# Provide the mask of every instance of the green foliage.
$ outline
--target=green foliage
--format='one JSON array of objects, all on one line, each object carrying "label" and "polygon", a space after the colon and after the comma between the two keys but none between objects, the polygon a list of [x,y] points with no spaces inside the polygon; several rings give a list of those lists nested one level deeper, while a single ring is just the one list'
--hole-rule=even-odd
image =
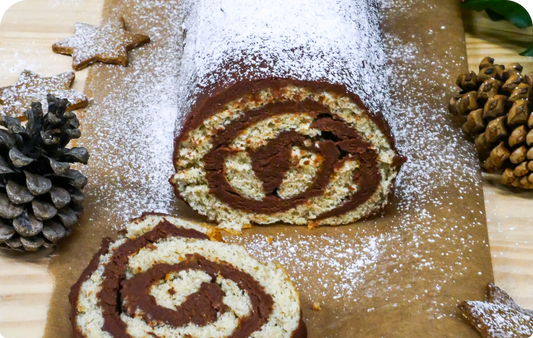
[{"label": "green foliage", "polygon": [[525,56],[533,56],[533,45],[531,45],[527,50],[521,53],[520,54],[520,55]]},{"label": "green foliage", "polygon": [[496,21],[504,20],[505,18],[504,16],[494,11],[489,8],[486,8],[485,11],[491,20]]},{"label": "green foliage", "polygon": [[[477,11],[486,11],[486,12],[490,19],[494,21],[507,20],[513,23],[517,28],[525,28],[533,25],[531,16],[529,14],[521,5],[509,0],[465,0],[462,5],[465,8]],[[524,51],[521,55],[529,56],[533,56],[533,44],[528,50]]]}]

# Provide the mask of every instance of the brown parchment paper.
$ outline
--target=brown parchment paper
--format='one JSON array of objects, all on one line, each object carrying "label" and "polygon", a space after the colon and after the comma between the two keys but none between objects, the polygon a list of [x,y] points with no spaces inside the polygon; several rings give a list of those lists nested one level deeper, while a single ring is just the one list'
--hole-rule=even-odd
[{"label": "brown parchment paper", "polygon": [[[399,139],[400,147],[415,144],[426,144],[434,153],[407,153],[413,161],[428,165],[424,158],[437,152],[447,155],[447,161],[431,160],[432,171],[425,171],[423,167],[407,166],[400,183],[401,188],[384,214],[349,226],[309,230],[305,227],[285,226],[254,227],[245,231],[242,237],[227,236],[225,240],[245,244],[252,254],[261,260],[276,259],[285,265],[300,293],[301,302],[310,337],[478,337],[477,332],[461,318],[456,304],[465,299],[483,299],[485,284],[493,281],[481,185],[478,173],[472,180],[455,178],[465,176],[465,172],[477,172],[477,164],[468,155],[474,149],[462,139],[460,131],[441,112],[453,90],[454,76],[466,70],[466,55],[458,0],[391,0],[386,2],[383,29],[393,57],[390,64],[392,76],[402,76],[408,80],[390,85],[396,100],[417,108],[413,119],[406,116],[397,123],[396,129],[405,131]],[[116,140],[114,126],[110,124],[108,133],[97,132],[93,124],[118,111],[108,98],[118,92],[134,99],[138,94],[128,76],[139,69],[153,73],[154,83],[158,83],[157,65],[135,62],[163,47],[160,41],[170,37],[165,27],[171,24],[169,17],[156,12],[158,7],[145,6],[151,1],[129,0],[106,0],[104,18],[117,13],[124,15],[131,31],[144,26],[149,15],[158,17],[150,24],[161,25],[160,39],[130,54],[132,62],[130,67],[118,70],[112,66],[93,66],[85,90],[93,99],[90,108],[80,115],[84,135],[80,142],[94,155],[84,171],[91,181],[87,188],[86,212],[74,233],[54,254],[49,269],[55,280],[55,288],[48,314],[45,338],[71,337],[68,297],[69,289],[99,247],[103,236],[116,237],[116,227],[123,221],[116,212],[129,203],[128,198],[148,188],[142,185],[127,183],[128,177],[121,177],[121,166],[131,168],[137,165],[117,151],[101,152],[101,145],[107,138]],[[203,220],[182,203],[172,197],[169,201],[161,201],[171,213]],[[431,182],[430,193],[414,191],[407,196],[408,187],[427,173],[423,180]],[[429,130],[441,132],[442,138],[427,137]],[[131,218],[150,210],[134,209]],[[450,139],[457,140],[451,151],[446,143]],[[107,196],[102,196],[98,187],[104,185]],[[312,310],[313,303],[320,304],[321,311]]]}]

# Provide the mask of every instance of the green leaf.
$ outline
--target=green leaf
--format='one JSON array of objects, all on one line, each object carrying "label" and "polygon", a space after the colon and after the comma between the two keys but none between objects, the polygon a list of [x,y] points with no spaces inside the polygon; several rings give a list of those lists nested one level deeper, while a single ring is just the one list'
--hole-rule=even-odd
[{"label": "green leaf", "polygon": [[467,0],[462,5],[463,7],[477,11],[486,10],[490,18],[495,21],[501,20],[503,18],[511,22],[519,28],[525,28],[533,25],[532,20],[529,14],[521,5],[509,0]]},{"label": "green leaf", "polygon": [[506,18],[502,15],[494,11],[489,8],[485,9],[485,11],[492,21],[500,21],[505,19]]},{"label": "green leaf", "polygon": [[532,56],[533,58],[533,45],[531,45],[527,50],[521,53],[520,54],[520,55],[525,56]]},{"label": "green leaf", "polygon": [[472,9],[470,10],[480,11],[484,10],[489,7],[489,5],[495,1],[496,0],[466,0],[462,5],[463,8]]}]

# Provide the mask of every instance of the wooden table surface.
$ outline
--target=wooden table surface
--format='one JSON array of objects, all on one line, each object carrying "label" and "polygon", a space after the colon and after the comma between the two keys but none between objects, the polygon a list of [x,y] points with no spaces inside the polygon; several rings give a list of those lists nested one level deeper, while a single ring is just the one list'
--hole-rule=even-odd
[{"label": "wooden table surface", "polygon": [[[14,84],[23,69],[30,69],[44,76],[49,76],[70,70],[71,58],[53,54],[50,46],[55,42],[72,34],[75,21],[99,25],[104,0],[26,0],[11,7],[2,19],[0,27],[0,87]],[[533,309],[533,198],[533,192],[517,192],[498,185],[497,180],[487,175],[484,179],[485,202],[493,265],[496,283],[511,294],[521,306]],[[43,334],[48,304],[53,287],[53,281],[47,270],[48,258],[41,254],[25,255],[1,251],[0,256],[0,336],[7,338],[38,338]],[[496,58],[498,63],[520,62],[527,72],[533,72],[533,58],[519,56],[518,52],[526,49],[533,40],[533,29],[519,30],[511,24],[504,22],[494,23],[481,13],[464,13],[469,68],[477,71],[477,65],[483,57],[489,55]],[[88,69],[78,72],[73,88],[82,92]]]}]

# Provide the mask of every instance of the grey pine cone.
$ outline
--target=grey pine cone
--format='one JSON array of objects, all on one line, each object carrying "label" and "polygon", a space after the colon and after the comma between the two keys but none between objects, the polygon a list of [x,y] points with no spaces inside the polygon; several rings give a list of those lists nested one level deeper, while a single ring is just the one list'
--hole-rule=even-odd
[{"label": "grey pine cone", "polygon": [[82,204],[84,197],[82,191],[88,179],[78,171],[70,168],[70,163],[88,163],[89,155],[84,147],[65,148],[70,141],[81,136],[79,121],[73,112],[66,112],[69,102],[64,99],[60,100],[52,95],[48,95],[48,113],[43,115],[41,103],[37,102],[32,103],[31,108],[24,113],[27,118],[27,122],[24,127],[17,118],[1,116],[0,125],[5,128],[0,128],[0,248],[24,251],[33,251],[54,246],[62,238],[69,235],[83,210]]}]

